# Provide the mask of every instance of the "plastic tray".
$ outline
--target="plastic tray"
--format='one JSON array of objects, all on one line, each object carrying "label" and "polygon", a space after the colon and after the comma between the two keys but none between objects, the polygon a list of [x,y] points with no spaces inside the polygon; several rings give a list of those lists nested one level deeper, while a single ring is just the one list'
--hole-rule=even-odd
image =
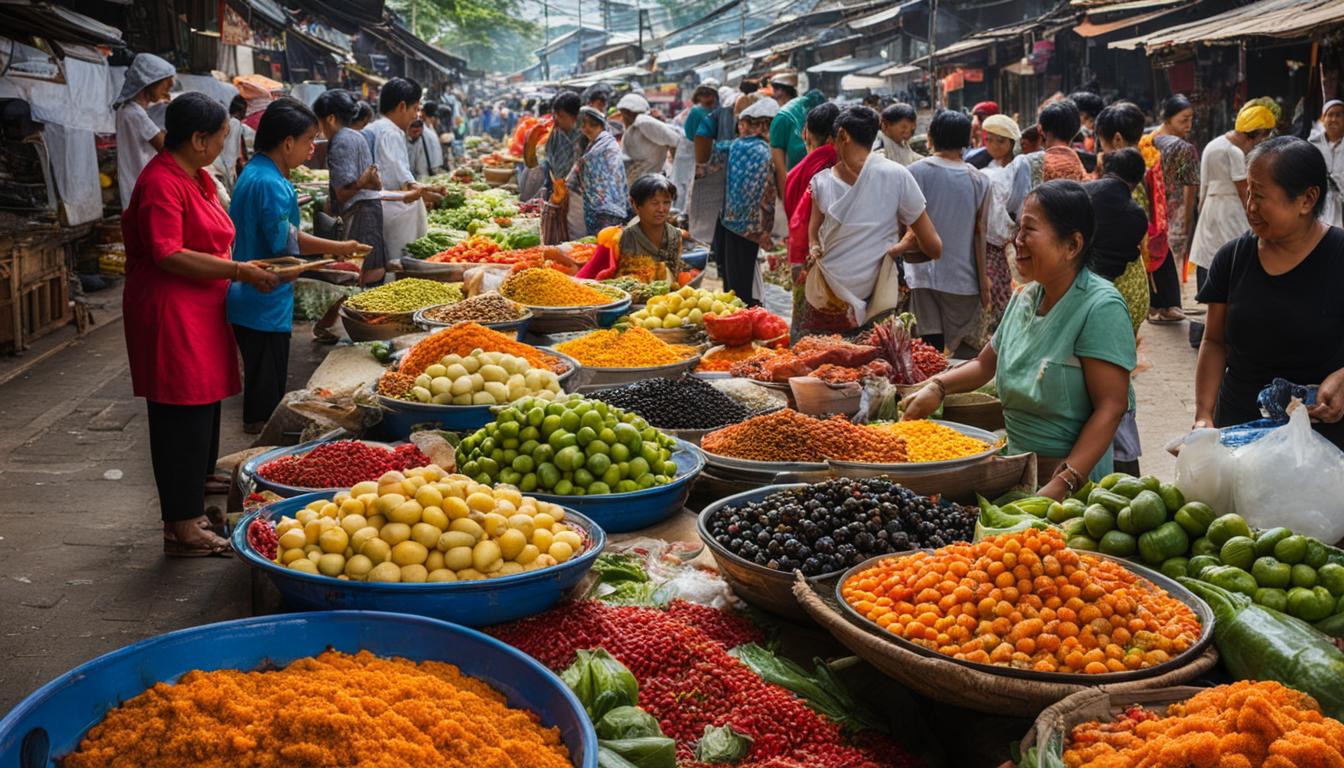
[{"label": "plastic tray", "polygon": [[955,663],[986,673],[1015,678],[1086,685],[1102,685],[1154,677],[1184,666],[1202,653],[1212,641],[1215,621],[1211,608],[1194,594],[1174,580],[1131,561],[1094,552],[1083,553],[1118,563],[1133,573],[1163,589],[1173,597],[1190,607],[1201,622],[1200,638],[1187,650],[1163,663],[1149,668],[1123,672],[1098,674],[1066,673],[1049,673],[957,659],[912,642],[887,631],[856,611],[843,597],[843,585],[858,573],[886,559],[908,557],[923,549],[908,552],[876,556],[847,570],[836,583],[835,599],[843,616],[876,636],[907,650],[927,657],[936,658]]},{"label": "plastic tray", "polygon": [[580,386],[589,390],[620,385],[647,379],[660,378],[679,379],[699,364],[700,357],[698,353],[681,361],[663,365],[629,368],[615,368],[584,366],[578,380],[582,382]]},{"label": "plastic tray", "polygon": [[982,441],[989,446],[986,450],[970,456],[936,461],[892,463],[871,463],[831,460],[827,464],[837,469],[854,469],[880,471],[896,476],[903,474],[926,474],[935,472],[956,470],[983,462],[1001,451],[1003,447],[1003,441],[998,435],[979,428],[953,422],[930,419],[931,422],[954,429],[969,437]]},{"label": "plastic tray", "polygon": [[567,508],[567,520],[576,523],[588,533],[589,545],[585,551],[566,562],[546,569],[482,580],[433,583],[379,583],[348,581],[292,570],[267,559],[255,551],[247,541],[246,530],[255,518],[273,519],[295,513],[313,501],[332,498],[333,493],[313,493],[274,503],[245,516],[234,529],[231,539],[234,550],[243,561],[266,574],[285,598],[286,606],[301,610],[351,609],[388,611],[426,616],[471,626],[484,626],[514,620],[539,613],[552,605],[584,577],[606,544],[605,532],[590,519]]},{"label": "plastic tray", "polygon": [[[309,488],[285,485],[267,480],[259,474],[259,468],[271,460],[283,457],[307,453],[322,444],[339,440],[349,440],[349,437],[325,437],[295,446],[278,448],[255,456],[245,461],[240,471],[244,480],[250,479],[258,492],[269,491],[286,498],[317,492],[327,491],[333,493],[345,489],[344,487],[322,488]],[[390,449],[396,446],[387,443],[365,440],[357,440],[367,445]],[[373,481],[378,478],[368,478]]]},{"label": "plastic tray", "polygon": [[690,494],[691,487],[705,466],[704,456],[697,446],[684,440],[677,439],[677,448],[670,459],[678,465],[678,474],[669,484],[627,493],[586,496],[560,496],[534,492],[528,494],[547,501],[574,508],[610,533],[621,533],[639,530],[666,520],[683,508]]},{"label": "plastic tray", "polygon": [[534,711],[543,726],[557,727],[576,768],[598,768],[596,733],[579,701],[555,674],[521,652],[479,632],[441,621],[400,614],[356,611],[329,611],[318,613],[256,617],[210,624],[163,634],[127,646],[84,663],[47,684],[23,700],[0,721],[0,765],[21,768],[44,768],[77,748],[81,738],[112,707],[139,694],[158,682],[173,682],[190,670],[252,669],[285,664],[332,648],[349,654],[364,649],[381,656],[398,656],[417,661],[432,660],[456,664],[464,674],[481,679],[502,693],[512,707]]}]

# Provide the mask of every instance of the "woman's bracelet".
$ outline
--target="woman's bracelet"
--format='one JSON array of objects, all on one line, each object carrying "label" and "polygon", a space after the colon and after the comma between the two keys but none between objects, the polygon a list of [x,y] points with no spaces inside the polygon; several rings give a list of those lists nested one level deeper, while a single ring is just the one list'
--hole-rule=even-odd
[{"label": "woman's bracelet", "polygon": [[1083,482],[1082,476],[1079,472],[1066,462],[1061,462],[1059,466],[1055,469],[1054,477],[1059,477],[1064,481],[1070,495],[1076,492]]},{"label": "woman's bracelet", "polygon": [[234,261],[234,272],[232,280],[237,281],[239,280],[241,263]]},{"label": "woman's bracelet", "polygon": [[930,385],[938,387],[940,402],[946,399],[947,392],[944,383],[937,377],[933,377],[928,380]]}]

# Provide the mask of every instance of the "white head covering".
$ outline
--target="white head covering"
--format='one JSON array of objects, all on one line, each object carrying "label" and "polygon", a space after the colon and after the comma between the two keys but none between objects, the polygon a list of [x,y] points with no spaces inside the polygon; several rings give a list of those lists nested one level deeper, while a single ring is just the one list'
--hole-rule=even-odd
[{"label": "white head covering", "polygon": [[770,98],[761,98],[749,106],[739,115],[739,119],[774,118],[779,112],[780,108],[778,102]]},{"label": "white head covering", "polygon": [[1015,121],[1003,114],[996,114],[985,118],[981,125],[982,129],[989,133],[1016,141],[1021,138],[1021,130]]},{"label": "white head covering", "polygon": [[636,113],[644,113],[649,111],[650,107],[649,102],[641,95],[634,93],[628,93],[621,98],[616,105],[618,110],[626,110]]},{"label": "white head covering", "polygon": [[138,53],[126,71],[122,88],[113,105],[115,110],[132,99],[148,86],[161,80],[175,76],[176,70],[174,66],[165,60],[155,55],[147,53]]},{"label": "white head covering", "polygon": [[1344,100],[1336,99],[1332,99],[1325,102],[1322,107],[1321,114],[1323,115],[1333,107],[1336,106],[1344,106]]}]

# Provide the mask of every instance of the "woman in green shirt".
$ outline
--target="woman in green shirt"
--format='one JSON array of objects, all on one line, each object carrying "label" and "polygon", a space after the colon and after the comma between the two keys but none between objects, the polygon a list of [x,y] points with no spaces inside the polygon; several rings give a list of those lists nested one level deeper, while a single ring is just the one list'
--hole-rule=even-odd
[{"label": "woman in green shirt", "polygon": [[922,418],[934,411],[948,392],[970,392],[994,379],[1003,405],[1009,452],[1037,452],[1039,476],[1049,478],[1039,493],[1060,499],[1082,486],[1089,477],[1096,479],[1112,471],[1112,441],[1118,425],[1133,399],[1128,377],[1137,364],[1135,342],[1124,299],[1110,282],[1091,273],[1087,266],[1096,221],[1087,191],[1075,181],[1057,180],[1044,183],[1026,198],[1015,243],[1017,267],[1027,284],[1014,295],[990,344],[972,361],[930,379],[928,385],[906,399],[904,419]]}]

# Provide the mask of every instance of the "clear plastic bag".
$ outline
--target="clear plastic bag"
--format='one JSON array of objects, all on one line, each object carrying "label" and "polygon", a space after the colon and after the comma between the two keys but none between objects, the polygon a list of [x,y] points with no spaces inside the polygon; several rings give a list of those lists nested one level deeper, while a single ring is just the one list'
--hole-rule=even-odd
[{"label": "clear plastic bag", "polygon": [[1290,415],[1287,424],[1236,451],[1236,463],[1234,500],[1237,511],[1254,527],[1285,526],[1298,533],[1332,543],[1344,537],[1344,452],[1313,430],[1305,407],[1297,407]]},{"label": "clear plastic bag", "polygon": [[1220,442],[1221,434],[1219,429],[1207,428],[1191,431],[1181,441],[1175,471],[1176,484],[1186,499],[1206,503],[1221,515],[1234,512],[1234,485],[1236,474],[1236,460],[1233,450]]}]

